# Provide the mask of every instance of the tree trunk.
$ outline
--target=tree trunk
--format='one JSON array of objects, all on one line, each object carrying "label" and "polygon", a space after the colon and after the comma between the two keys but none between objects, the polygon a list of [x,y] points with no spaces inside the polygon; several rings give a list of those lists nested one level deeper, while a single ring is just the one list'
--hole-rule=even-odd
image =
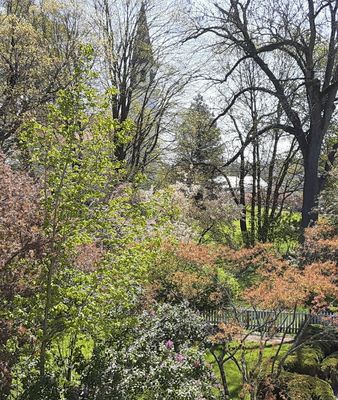
[{"label": "tree trunk", "polygon": [[274,175],[275,166],[277,153],[279,138],[278,130],[274,134],[274,142],[271,160],[269,164],[268,172],[267,187],[265,197],[265,202],[263,214],[262,235],[261,239],[263,243],[267,242],[271,228],[270,213],[271,203],[271,199],[273,191]]},{"label": "tree trunk", "polygon": [[319,178],[318,173],[319,161],[320,155],[321,143],[312,143],[309,147],[308,151],[304,155],[304,179],[303,194],[302,217],[302,223],[301,225],[303,229],[312,226],[317,222],[318,218],[318,206],[319,184]]},{"label": "tree trunk", "polygon": [[240,228],[241,230],[242,238],[243,242],[245,245],[245,247],[249,247],[250,243],[250,240],[248,232],[247,221],[246,198],[245,200],[245,187],[244,183],[245,173],[245,161],[244,154],[241,155],[240,170],[239,186],[240,196],[240,200],[239,202],[241,206]]},{"label": "tree trunk", "polygon": [[254,143],[253,144],[253,151],[252,172],[252,181],[251,200],[250,221],[250,240],[251,246],[255,246],[256,234],[256,212],[257,200],[256,196],[257,192],[256,188],[257,178],[257,169],[256,148],[256,139]]}]

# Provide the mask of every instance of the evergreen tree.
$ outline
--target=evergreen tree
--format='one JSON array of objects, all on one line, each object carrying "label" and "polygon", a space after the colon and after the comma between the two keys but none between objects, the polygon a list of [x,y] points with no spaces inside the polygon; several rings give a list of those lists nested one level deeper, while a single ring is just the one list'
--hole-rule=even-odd
[{"label": "evergreen tree", "polygon": [[193,101],[188,109],[183,113],[183,117],[177,131],[176,140],[177,145],[176,152],[175,168],[180,180],[184,181],[189,184],[200,184],[207,187],[218,174],[216,167],[222,166],[222,156],[224,149],[221,139],[221,133],[219,128],[214,125],[212,127],[213,116],[208,106],[205,102],[202,96],[198,94]]}]

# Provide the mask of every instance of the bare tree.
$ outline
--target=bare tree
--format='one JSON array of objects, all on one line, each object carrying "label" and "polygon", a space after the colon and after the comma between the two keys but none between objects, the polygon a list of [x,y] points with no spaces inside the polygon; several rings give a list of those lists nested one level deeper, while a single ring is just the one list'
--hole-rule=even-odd
[{"label": "bare tree", "polygon": [[[288,206],[288,200],[294,196],[300,188],[298,176],[301,168],[298,157],[299,148],[295,139],[291,141],[285,141],[285,133],[278,129],[268,131],[263,135],[254,138],[251,144],[246,147],[246,151],[240,154],[239,161],[222,170],[222,174],[225,178],[229,189],[236,204],[240,206],[242,211],[240,221],[240,226],[243,243],[248,246],[254,245],[256,241],[262,242],[273,241],[275,237],[274,232],[276,226],[280,221],[286,208],[292,213],[296,208]],[[230,115],[241,146],[245,143],[245,137],[251,136],[255,125],[250,125],[248,130],[239,124],[235,117]],[[235,188],[227,175],[229,170],[235,171],[239,178]]]},{"label": "bare tree", "polygon": [[[325,182],[327,173],[330,168],[338,147],[337,141],[331,147],[323,175],[321,175],[319,164],[324,139],[328,132],[334,114],[337,101],[338,79],[338,4],[336,0],[309,0],[283,1],[271,0],[262,2],[258,0],[228,0],[215,3],[215,13],[197,21],[194,30],[188,38],[192,39],[207,34],[215,37],[217,41],[216,45],[224,49],[233,56],[233,62],[221,81],[228,82],[239,66],[248,59],[252,60],[265,75],[266,82],[260,87],[248,86],[236,92],[221,115],[225,115],[243,94],[258,90],[273,98],[277,98],[284,112],[278,127],[296,138],[303,156],[304,172],[302,219],[302,228],[308,227],[318,219],[317,203],[319,193]],[[276,59],[282,57],[293,66],[293,73],[286,78],[275,67]]]},{"label": "bare tree", "polygon": [[[228,187],[236,204],[240,205],[242,212],[240,223],[243,242],[246,246],[253,245],[257,241],[264,242],[275,239],[274,229],[280,221],[288,204],[288,199],[294,197],[294,193],[301,189],[298,177],[300,172],[299,161],[299,147],[296,140],[290,140],[289,136],[280,128],[282,115],[282,108],[277,99],[267,99],[264,93],[259,90],[244,92],[232,107],[226,118],[227,136],[226,134],[228,152],[226,164],[219,170],[224,176]],[[265,77],[253,61],[248,60],[240,66],[232,78],[232,95],[249,86],[254,88],[262,86]],[[234,185],[226,174],[235,174],[238,178]],[[288,72],[286,67],[282,64],[281,68],[287,77]],[[289,208],[292,214],[293,209]]]},{"label": "bare tree", "polygon": [[117,141],[116,154],[118,160],[126,162],[131,175],[138,171],[142,171],[158,157],[159,140],[165,129],[175,97],[179,94],[190,79],[190,74],[181,74],[175,66],[168,62],[169,55],[173,50],[173,43],[169,32],[163,20],[163,16],[169,13],[169,8],[159,10],[147,0],[141,2],[133,0],[124,1],[102,0],[94,0],[95,16],[95,22],[102,45],[101,67],[103,72],[101,75],[104,86],[117,89],[111,96],[111,115],[121,123],[131,119],[134,124],[131,140],[126,142]]}]

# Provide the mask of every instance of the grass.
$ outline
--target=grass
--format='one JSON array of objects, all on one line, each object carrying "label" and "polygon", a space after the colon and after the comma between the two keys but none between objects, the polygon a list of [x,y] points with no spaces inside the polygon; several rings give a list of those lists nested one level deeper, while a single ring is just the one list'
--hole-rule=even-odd
[{"label": "grass", "polygon": [[[300,225],[301,218],[301,214],[296,211],[284,210],[281,217],[275,226],[274,233],[274,238],[272,242],[277,251],[278,251],[282,254],[286,254],[290,251],[294,251],[299,245],[299,233],[298,229]],[[231,225],[219,226],[219,240],[225,243],[229,240],[234,245],[240,247],[243,245],[242,235],[240,227],[240,220],[234,220]],[[248,212],[247,225],[248,233],[250,233],[251,226],[250,225],[250,206],[247,206],[247,214]],[[206,242],[212,242],[216,239],[209,232],[205,237]],[[258,222],[256,218],[256,229]]]},{"label": "grass", "polygon": [[[234,361],[229,360],[225,364],[225,371],[230,393],[233,399],[239,399],[242,388],[242,376],[236,365]],[[247,365],[248,370],[251,371],[255,368],[258,359],[259,353],[258,343],[254,342],[246,343],[245,357],[245,361]],[[262,366],[260,371],[261,373],[268,372],[269,368],[271,368],[271,360],[275,355],[278,349],[279,345],[269,345],[264,348],[263,355],[263,359]],[[216,377],[220,379],[220,374],[216,364],[213,357],[210,353],[207,356],[207,361],[213,365],[214,370]],[[279,356],[282,356],[288,349],[290,345],[288,344],[283,344],[280,352]],[[236,356],[236,360],[240,361],[242,350]]]}]

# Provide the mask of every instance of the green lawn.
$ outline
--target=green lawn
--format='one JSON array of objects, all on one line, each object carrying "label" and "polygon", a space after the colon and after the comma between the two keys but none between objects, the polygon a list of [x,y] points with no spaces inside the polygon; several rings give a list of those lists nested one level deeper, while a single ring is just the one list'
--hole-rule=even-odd
[{"label": "green lawn", "polygon": [[[298,243],[299,235],[298,228],[300,224],[301,216],[300,212],[284,210],[281,218],[276,224],[274,232],[274,239],[272,242],[276,250],[284,254],[291,250],[295,250],[298,246],[299,242]],[[239,220],[235,220],[230,226],[226,225],[219,227],[220,238],[218,239],[226,241],[227,239],[231,241],[233,245],[241,247],[243,243]],[[212,242],[215,240],[210,233],[205,235],[206,242]],[[247,225],[248,232],[250,232],[250,219],[248,216]],[[247,210],[249,216],[250,213],[250,208],[248,205]],[[256,219],[256,228],[258,222]]]},{"label": "green lawn", "polygon": [[[242,379],[241,374],[236,365],[234,361],[227,361],[225,365],[225,371],[230,393],[233,399],[240,399],[239,395],[242,389]],[[257,343],[252,342],[247,344],[245,352],[245,360],[247,367],[249,371],[254,369],[257,363],[259,353],[259,349],[257,347]],[[278,345],[274,345],[265,347],[263,355],[262,372],[268,372],[271,367],[271,360],[275,355],[278,349]],[[216,375],[220,380],[220,374],[213,357],[211,354],[208,354],[207,359],[213,366]],[[290,345],[288,344],[283,344],[279,355],[281,356],[286,352]],[[239,361],[241,357],[242,352],[238,352],[235,358]]]}]

